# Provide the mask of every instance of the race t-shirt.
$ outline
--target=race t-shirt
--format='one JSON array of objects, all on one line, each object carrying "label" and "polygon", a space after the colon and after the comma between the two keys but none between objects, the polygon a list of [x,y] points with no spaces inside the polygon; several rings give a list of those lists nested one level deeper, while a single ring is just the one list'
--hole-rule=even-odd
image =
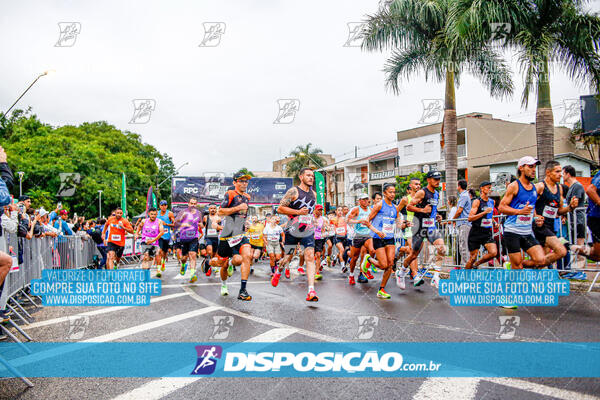
[{"label": "race t-shirt", "polygon": [[246,233],[249,240],[250,244],[259,247],[264,247],[263,238],[263,231],[265,227],[262,223],[251,224]]},{"label": "race t-shirt", "polygon": [[263,233],[263,237],[269,242],[277,242],[280,240],[280,236],[283,232],[283,231],[282,227],[278,225],[272,226],[269,224],[264,228]]}]

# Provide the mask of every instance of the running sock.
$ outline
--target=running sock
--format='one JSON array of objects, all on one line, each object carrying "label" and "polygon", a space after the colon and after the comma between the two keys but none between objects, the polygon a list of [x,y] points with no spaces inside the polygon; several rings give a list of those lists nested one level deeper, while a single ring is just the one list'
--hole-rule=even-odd
[{"label": "running sock", "polygon": [[240,291],[243,290],[247,289],[246,288],[247,280],[241,280],[241,286]]},{"label": "running sock", "polygon": [[308,288],[308,292],[313,291],[314,291],[314,286],[309,286]]},{"label": "running sock", "polygon": [[379,290],[382,291],[380,290],[384,290],[384,286],[380,286]]}]

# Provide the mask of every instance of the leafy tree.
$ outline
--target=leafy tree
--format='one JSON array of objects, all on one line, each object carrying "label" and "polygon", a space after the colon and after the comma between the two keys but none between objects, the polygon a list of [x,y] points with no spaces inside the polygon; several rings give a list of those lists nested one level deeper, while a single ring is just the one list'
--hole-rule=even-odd
[{"label": "leafy tree", "polygon": [[256,176],[255,175],[254,173],[247,168],[242,168],[237,172],[240,172],[248,175],[252,177]]},{"label": "leafy tree", "polygon": [[400,198],[406,195],[408,186],[411,180],[415,178],[419,179],[423,188],[427,185],[426,174],[419,171],[416,171],[407,176],[396,176],[396,198]]},{"label": "leafy tree", "polygon": [[[526,109],[531,91],[537,94],[536,126],[537,156],[543,165],[554,158],[554,120],[550,92],[550,64],[553,60],[558,67],[566,71],[570,78],[580,84],[589,84],[596,93],[600,88],[600,56],[597,51],[600,46],[600,18],[597,14],[584,11],[585,1],[577,0],[456,0],[452,12],[453,32],[460,37],[468,37],[472,40],[485,41],[497,33],[497,26],[506,26],[501,35],[504,47],[511,50],[516,50],[521,70],[525,79],[525,86],[522,96],[522,104]],[[544,177],[544,169],[540,168],[540,180]]]},{"label": "leafy tree", "polygon": [[309,143],[305,146],[299,145],[290,152],[290,156],[295,158],[286,165],[286,175],[289,177],[293,177],[296,184],[298,180],[297,176],[300,170],[305,167],[320,168],[324,167],[326,164],[325,160],[321,157],[322,149],[313,147],[312,143]]},{"label": "leafy tree", "polygon": [[590,135],[586,136],[583,131],[581,121],[577,121],[574,126],[570,134],[569,141],[573,144],[579,143],[583,144],[585,148],[588,152],[591,160],[593,160],[596,164],[600,163],[600,136],[594,135]]},{"label": "leafy tree", "polygon": [[368,17],[362,46],[364,50],[375,51],[393,50],[384,68],[387,86],[395,93],[399,93],[399,82],[403,79],[409,80],[411,76],[424,72],[426,80],[431,78],[439,82],[445,82],[445,97],[442,133],[442,143],[445,153],[445,170],[448,195],[456,195],[457,187],[457,129],[455,85],[459,84],[460,74],[466,70],[481,80],[492,96],[501,98],[512,94],[513,86],[510,76],[509,69],[494,50],[484,43],[474,42],[448,35],[447,30],[449,22],[448,15],[454,0],[394,0],[387,9],[381,9],[377,14]]},{"label": "leafy tree", "polygon": [[[165,176],[171,171],[172,160],[152,146],[142,142],[140,135],[126,131],[121,131],[106,122],[83,123],[77,127],[69,125],[54,127],[42,122],[28,110],[16,110],[7,118],[0,114],[0,138],[8,156],[8,162],[13,171],[24,171],[23,192],[31,196],[35,207],[42,205],[48,209],[54,209],[54,205],[59,199],[69,211],[90,217],[98,215],[98,190],[102,190],[103,213],[108,214],[109,210],[120,205],[122,172],[127,175],[127,196],[128,214],[133,215],[144,210],[147,188],[155,183],[158,177],[161,161],[165,159],[161,173]],[[60,186],[59,173],[80,173],[81,179],[73,197],[56,198],[56,194]]]}]

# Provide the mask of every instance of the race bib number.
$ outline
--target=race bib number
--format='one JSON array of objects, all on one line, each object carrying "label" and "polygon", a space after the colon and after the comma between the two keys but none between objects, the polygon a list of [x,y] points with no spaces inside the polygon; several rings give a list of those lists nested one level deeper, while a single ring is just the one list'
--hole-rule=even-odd
[{"label": "race bib number", "polygon": [[344,227],[340,227],[336,228],[336,234],[340,236],[342,236],[346,234],[346,231]]},{"label": "race bib number", "polygon": [[422,221],[423,228],[424,227],[428,227],[426,228],[433,227],[435,224],[435,220],[432,218],[424,218]]},{"label": "race bib number", "polygon": [[217,230],[215,229],[208,229],[207,232],[207,236],[216,236],[217,234]]},{"label": "race bib number", "polygon": [[388,234],[393,234],[394,232],[394,226],[391,224],[383,224],[382,228],[382,232],[387,235]]},{"label": "race bib number", "polygon": [[117,234],[112,234],[110,237],[112,241],[121,241],[122,237],[121,235]]},{"label": "race bib number", "polygon": [[267,235],[267,240],[273,242],[277,242],[279,239],[279,235],[272,234],[268,234],[270,235]]},{"label": "race bib number", "polygon": [[542,215],[546,218],[556,218],[556,217],[558,214],[558,208],[555,207],[545,206]]},{"label": "race bib number", "polygon": [[485,218],[481,220],[481,227],[487,228],[491,228],[492,226],[492,219],[488,218]]},{"label": "race bib number", "polygon": [[256,234],[251,234],[250,237],[252,240],[259,240],[261,236],[259,233],[254,233]]},{"label": "race bib number", "polygon": [[192,230],[183,230],[185,231],[181,231],[180,236],[182,238],[187,239],[191,239],[195,238],[195,232]]},{"label": "race bib number", "polygon": [[299,217],[299,222],[302,224],[311,224],[312,222],[312,215],[302,215],[300,216]]},{"label": "race bib number", "polygon": [[12,260],[12,264],[11,267],[10,272],[15,272],[20,270],[19,264],[18,262],[18,258],[14,256],[11,256]]},{"label": "race bib number", "polygon": [[532,223],[532,215],[518,215],[516,220],[516,224],[519,225],[531,225]]},{"label": "race bib number", "polygon": [[227,240],[230,247],[234,247],[240,243],[242,241],[243,237],[242,235],[238,235],[227,239]]}]

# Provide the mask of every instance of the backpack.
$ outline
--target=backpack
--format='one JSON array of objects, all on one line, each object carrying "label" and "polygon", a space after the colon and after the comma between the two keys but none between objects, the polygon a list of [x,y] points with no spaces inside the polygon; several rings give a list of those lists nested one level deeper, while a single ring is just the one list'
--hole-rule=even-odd
[{"label": "backpack", "polygon": [[29,231],[29,223],[28,219],[22,217],[20,213],[19,213],[18,217],[17,236],[20,237],[26,237],[26,236]]}]

